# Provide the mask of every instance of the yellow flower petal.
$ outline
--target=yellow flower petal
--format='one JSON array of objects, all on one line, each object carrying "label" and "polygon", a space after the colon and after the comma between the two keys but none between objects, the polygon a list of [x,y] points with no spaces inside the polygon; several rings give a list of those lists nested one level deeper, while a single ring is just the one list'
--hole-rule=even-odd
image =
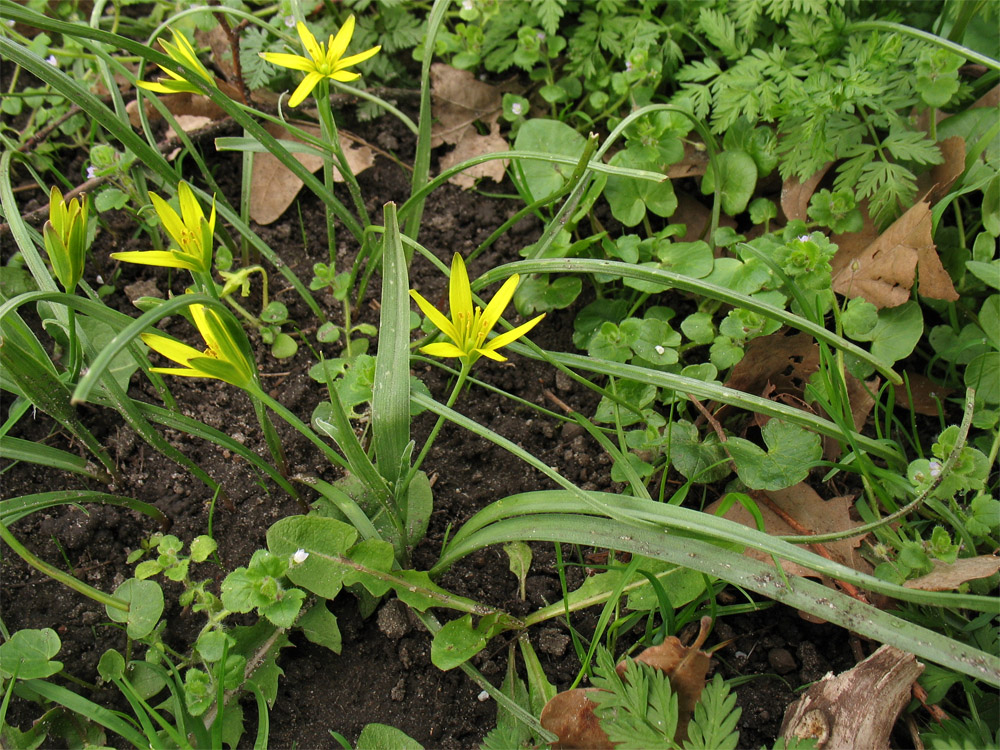
[{"label": "yellow flower petal", "polygon": [[499,354],[492,350],[488,349],[475,349],[474,351],[478,354],[484,356],[494,361],[501,362],[507,361],[507,358]]},{"label": "yellow flower petal", "polygon": [[355,25],[355,16],[351,15],[337,33],[335,37],[330,39],[327,60],[332,62],[340,59],[346,50],[353,36]]},{"label": "yellow flower petal", "polygon": [[299,21],[296,26],[297,31],[303,46],[314,62],[319,62],[323,57],[323,53],[321,47],[315,37],[303,22]]},{"label": "yellow flower petal", "polygon": [[347,83],[358,79],[362,76],[358,73],[339,70],[332,73],[329,77],[334,80]]},{"label": "yellow flower petal", "polygon": [[443,357],[447,358],[456,357],[460,358],[466,356],[466,352],[461,349],[452,343],[448,342],[435,342],[422,347],[420,351],[431,356]]},{"label": "yellow flower petal", "polygon": [[314,71],[315,65],[311,59],[296,55],[284,53],[262,53],[261,56],[268,62],[278,66],[301,71]]},{"label": "yellow flower petal", "polygon": [[458,343],[458,333],[453,323],[415,290],[410,290],[410,295],[417,303],[424,315],[431,320],[434,325],[453,341]]},{"label": "yellow flower petal", "polygon": [[187,270],[200,270],[202,266],[199,262],[182,252],[176,251],[125,251],[110,254],[110,257],[117,260],[130,263],[163,267],[168,268],[181,268]]},{"label": "yellow flower petal", "polygon": [[355,65],[368,59],[375,55],[381,50],[381,46],[376,46],[365,51],[339,60],[336,66],[337,70],[341,70],[348,67]]},{"label": "yellow flower petal", "polygon": [[316,72],[310,71],[294,91],[289,101],[289,106],[294,108],[301,104],[323,78],[324,76]]},{"label": "yellow flower petal", "polygon": [[461,320],[465,315],[470,323],[474,313],[470,283],[466,267],[460,253],[455,253],[452,259],[449,292],[450,314],[458,329],[464,333],[468,329],[463,330]]},{"label": "yellow flower petal", "polygon": [[513,297],[519,280],[519,275],[515,274],[507,279],[488,304],[482,315],[479,326],[484,335],[493,329]]},{"label": "yellow flower petal", "polygon": [[203,352],[175,340],[156,334],[144,333],[139,335],[144,343],[159,354],[179,364],[186,365],[191,358],[204,356]]},{"label": "yellow flower petal", "polygon": [[509,344],[524,335],[539,323],[545,317],[545,313],[511,330],[498,335],[489,341],[483,348],[489,350],[493,351]]},{"label": "yellow flower petal", "polygon": [[150,199],[158,216],[166,231],[175,244],[180,246],[184,235],[185,227],[181,218],[165,200],[156,194],[149,192]]}]

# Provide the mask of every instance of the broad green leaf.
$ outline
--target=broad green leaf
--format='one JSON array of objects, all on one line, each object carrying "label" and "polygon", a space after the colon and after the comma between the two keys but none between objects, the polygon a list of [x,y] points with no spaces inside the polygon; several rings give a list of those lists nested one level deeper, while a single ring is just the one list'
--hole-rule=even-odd
[{"label": "broad green leaf", "polygon": [[133,578],[125,581],[115,590],[113,595],[129,603],[129,611],[125,612],[106,605],[106,612],[113,621],[125,623],[128,636],[134,639],[140,639],[150,634],[155,627],[163,611],[164,604],[163,593],[158,582]]},{"label": "broad green leaf", "polygon": [[471,613],[462,617],[448,622],[434,636],[431,649],[431,659],[434,665],[440,669],[446,671],[462,664],[484,648],[494,634],[494,627],[497,623],[498,615],[489,615],[481,618],[477,625],[473,626]]},{"label": "broad green leaf", "polygon": [[365,726],[362,730],[357,743],[358,750],[423,750],[423,746],[400,730],[384,724],[374,723]]},{"label": "broad green leaf", "polygon": [[[705,578],[700,572],[677,566],[651,558],[644,558],[639,565],[641,569],[654,575],[667,591],[671,605],[676,609],[690,603],[705,590]],[[627,598],[627,608],[634,610],[651,610],[659,608],[659,600],[652,586],[642,574],[634,574],[632,581],[646,581],[646,585],[639,586],[629,591]]]},{"label": "broad green leaf", "polygon": [[301,564],[290,569],[287,574],[293,582],[326,599],[333,599],[341,591],[343,578],[349,570],[338,562],[357,538],[357,531],[351,526],[335,519],[312,516],[294,516],[281,519],[267,531],[268,548],[277,556],[289,559],[297,550],[304,549],[310,556]]},{"label": "broad green leaf", "polygon": [[342,640],[336,616],[331,613],[323,600],[319,600],[300,618],[298,624],[309,641],[324,646],[338,655],[341,651]]},{"label": "broad green leaf", "polygon": [[423,538],[426,533],[433,507],[433,492],[427,475],[422,471],[417,471],[407,488],[406,515],[405,519],[407,540],[409,546],[416,546]]},{"label": "broad green leaf", "polygon": [[977,399],[981,399],[987,403],[992,404],[1000,403],[1000,352],[993,351],[981,354],[971,361],[966,368],[964,376],[964,381],[967,388],[975,388]]},{"label": "broad green leaf", "polygon": [[532,557],[531,549],[526,543],[517,541],[505,544],[503,548],[509,559],[509,570],[518,578],[519,588],[519,593],[521,600],[525,599],[525,584],[527,575],[530,568]]},{"label": "broad green leaf", "polygon": [[786,488],[804,480],[808,475],[809,469],[823,456],[820,436],[795,425],[772,418],[762,429],[762,435],[767,448],[766,452],[751,441],[741,438],[730,438],[726,445],[736,465],[737,475],[750,488],[760,490],[777,490]]},{"label": "broad green leaf", "polygon": [[[514,150],[548,153],[577,159],[582,155],[585,144],[585,138],[570,126],[558,120],[535,118],[522,123],[515,139]],[[522,172],[531,201],[537,201],[553,193],[561,187],[575,168],[571,165],[529,159],[519,161],[517,168]]]},{"label": "broad green leaf", "polygon": [[682,420],[673,423],[664,434],[665,449],[672,464],[685,478],[698,482],[707,483],[721,480],[729,474],[730,470],[726,462],[726,456],[716,436],[711,432],[702,441],[694,424]]},{"label": "broad green leaf", "polygon": [[[878,359],[891,364],[904,358],[912,352],[923,333],[923,317],[918,303],[911,300],[897,307],[880,309],[878,316],[878,321],[873,329],[866,334],[854,336],[858,340],[871,342],[871,353]],[[862,376],[867,376],[873,369],[865,363],[856,375],[860,372]],[[852,371],[859,369],[852,361]],[[849,362],[854,359],[848,355]]]},{"label": "broad green leaf", "polygon": [[[670,217],[677,208],[677,199],[669,178],[657,183],[619,175],[609,175],[604,194],[611,208],[612,215],[626,226],[635,226],[641,222],[647,210],[661,217]],[[629,149],[617,153],[610,161],[612,165],[636,169],[657,170],[658,164],[651,164]]]},{"label": "broad green leaf", "polygon": [[[722,182],[720,187],[723,211],[730,216],[735,216],[745,210],[756,186],[758,171],[757,164],[751,156],[742,150],[729,150],[715,156]],[[706,195],[715,192],[715,171],[710,165],[702,181],[702,193]]]},{"label": "broad green leaf", "polygon": [[0,676],[7,680],[16,675],[17,679],[43,679],[62,671],[63,663],[50,660],[61,649],[61,642],[56,632],[50,628],[43,629],[23,629],[15,632],[7,641],[0,645]]},{"label": "broad green leaf", "polygon": [[101,657],[98,664],[98,672],[103,680],[108,681],[122,679],[125,673],[126,664],[124,658],[119,652],[114,649],[108,649]]}]

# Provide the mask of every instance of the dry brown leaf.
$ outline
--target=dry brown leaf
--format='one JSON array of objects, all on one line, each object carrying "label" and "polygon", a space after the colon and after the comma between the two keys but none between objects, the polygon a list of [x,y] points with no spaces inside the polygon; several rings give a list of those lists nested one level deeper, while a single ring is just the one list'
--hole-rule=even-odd
[{"label": "dry brown leaf", "polygon": [[[225,112],[206,96],[186,92],[162,97],[161,101],[175,118],[183,116],[190,116],[206,118],[210,121],[223,120],[226,116]],[[137,128],[141,127],[137,100],[132,100],[126,106],[126,112],[133,127]],[[154,123],[163,119],[158,111],[149,100],[145,100],[145,110],[147,118]],[[190,132],[186,127],[184,132]]]},{"label": "dry brown leaf", "polygon": [[[291,204],[303,186],[303,182],[270,153],[259,153],[254,155],[251,188],[250,217],[259,224],[266,225],[277,220]],[[341,133],[340,142],[349,165],[355,176],[374,164],[374,154],[370,148],[357,144]],[[293,153],[294,157],[308,170],[313,173],[322,167],[323,157],[308,153]],[[269,122],[264,127],[274,137],[278,139],[298,141],[282,126]],[[307,124],[297,124],[298,128],[317,136],[321,133],[318,127]],[[344,179],[335,167],[334,180],[341,183]]]},{"label": "dry brown leaf", "polygon": [[[678,190],[676,194],[678,202],[678,206],[671,218],[671,223],[682,224],[686,227],[685,234],[678,240],[686,242],[691,242],[702,238],[711,219],[711,210],[695,197],[682,190]],[[720,217],[719,226],[725,226],[736,227],[736,222],[730,217],[724,215]]]},{"label": "dry brown leaf", "polygon": [[[442,160],[442,167],[446,168],[474,156],[508,150],[506,141],[499,136],[499,117],[502,112],[502,96],[504,89],[478,80],[473,73],[456,69],[442,63],[434,63],[431,68],[431,87],[434,121],[431,137],[431,147],[447,144],[455,145],[454,151]],[[487,176],[496,181],[502,180],[507,163],[505,159],[489,162],[452,177],[449,181],[467,188],[472,186],[477,178]],[[475,124],[477,120],[489,129],[488,135],[480,135]]]},{"label": "dry brown leaf", "polygon": [[771,335],[751,340],[747,347],[745,356],[733,369],[725,386],[756,395],[761,394],[769,383],[775,386],[776,392],[802,395],[805,383],[818,368],[819,360],[818,346],[810,335],[803,333],[789,335],[779,332]]},{"label": "dry brown leaf", "polygon": [[[691,646],[684,646],[677,637],[671,636],[658,646],[647,648],[635,659],[663,672],[669,677],[672,690],[678,697],[678,722],[674,740],[680,745],[687,737],[687,728],[703,689],[710,662],[710,655],[700,650],[711,628],[711,617],[702,617],[698,634]],[[540,720],[543,727],[560,737],[551,747],[566,750],[609,750],[615,746],[600,727],[594,711],[597,705],[588,698],[597,688],[566,690],[553,697],[542,710]],[[617,673],[623,676],[625,672],[625,661],[616,666]]]},{"label": "dry brown leaf", "polygon": [[955,563],[936,562],[932,572],[922,577],[905,581],[903,585],[908,588],[930,591],[943,591],[955,589],[960,585],[970,580],[988,577],[1000,571],[1000,557],[992,555],[985,555],[975,557],[958,559]]},{"label": "dry brown leaf", "polygon": [[899,306],[908,300],[914,282],[920,247],[927,245],[933,247],[929,204],[922,202],[912,207],[871,243],[856,252],[841,245],[831,263],[833,271],[833,290],[847,297],[862,297],[879,308]]},{"label": "dry brown leaf", "polygon": [[959,299],[950,278],[942,265],[931,236],[932,225],[930,203],[924,199],[916,203],[867,246],[862,245],[872,230],[870,220],[865,215],[865,229],[855,235],[845,234],[832,237],[839,249],[831,263],[834,291],[848,297],[862,297],[878,307],[895,307],[908,301],[919,268],[920,279],[919,290],[922,296],[951,301]]},{"label": "dry brown leaf", "polygon": [[580,688],[561,692],[548,701],[541,713],[540,722],[544,728],[558,736],[559,740],[552,744],[552,748],[566,750],[609,750],[614,747],[607,735],[600,727],[594,711],[597,705],[588,699],[588,694],[600,690],[599,688]]},{"label": "dry brown leaf", "polygon": [[970,106],[970,108],[988,108],[1000,106],[1000,84],[998,84]]},{"label": "dry brown leaf", "polygon": [[[927,377],[918,373],[907,373],[909,390],[912,397],[912,408],[916,413],[929,416],[939,416],[944,400],[953,393],[954,389],[942,386],[935,383]],[[906,387],[901,386],[894,389],[896,405],[906,409],[911,408],[911,401],[907,393]]]},{"label": "dry brown leaf", "polygon": [[873,654],[850,670],[835,677],[831,673],[812,685],[804,695],[786,710],[779,737],[813,739],[821,750],[853,750],[864,747],[868,750],[888,750],[889,737],[898,716],[910,699],[912,685],[924,669],[913,655],[884,644]]},{"label": "dry brown leaf", "polygon": [[821,169],[810,177],[804,182],[800,182],[797,177],[792,176],[785,180],[782,186],[781,197],[780,201],[782,210],[789,221],[797,219],[808,221],[807,209],[812,195],[834,162],[829,162]]},{"label": "dry brown leaf", "polygon": [[[500,135],[500,127],[498,122],[493,122],[489,135],[463,138],[452,151],[442,157],[440,164],[442,170],[448,169],[466,160],[485,153],[500,152],[509,150],[507,140]],[[449,181],[466,189],[471,189],[479,178],[488,177],[495,182],[501,182],[504,177],[508,160],[491,160],[470,167],[453,176]]]},{"label": "dry brown leaf", "polygon": [[[783,490],[766,492],[767,497],[782,511],[793,519],[803,528],[817,534],[822,534],[846,531],[859,525],[849,515],[854,502],[852,497],[837,497],[825,502],[808,484],[800,483]],[[862,536],[824,543],[824,547],[835,561],[862,572],[871,573],[872,567],[858,552]],[[801,534],[801,529],[795,529],[765,503],[757,503],[765,524],[764,532],[774,536],[795,535]],[[727,510],[723,517],[751,528],[757,528],[754,517],[738,502]],[[815,572],[790,561],[781,560],[782,568],[789,574],[815,578],[819,577]],[[770,555],[748,548],[745,555],[769,563],[774,562]],[[714,513],[720,504],[721,500],[709,505],[705,512]]]},{"label": "dry brown leaf", "polygon": [[937,164],[929,171],[919,176],[917,182],[919,193],[925,196],[931,203],[935,203],[946,196],[952,184],[965,170],[966,145],[964,139],[960,136],[954,136],[942,141],[938,144],[944,160],[941,164]]}]

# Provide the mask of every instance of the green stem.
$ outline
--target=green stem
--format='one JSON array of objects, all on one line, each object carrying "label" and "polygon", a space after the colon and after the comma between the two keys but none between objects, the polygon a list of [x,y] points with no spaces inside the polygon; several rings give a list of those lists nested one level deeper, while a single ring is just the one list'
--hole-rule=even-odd
[{"label": "green stem", "polygon": [[13,551],[30,565],[51,578],[60,582],[74,590],[106,606],[126,612],[130,609],[129,603],[121,599],[105,593],[80,581],[74,577],[58,569],[37,557],[24,547],[10,532],[5,524],[0,523],[0,537]]},{"label": "green stem", "polygon": [[[438,418],[414,463],[406,477],[404,484],[404,491],[422,464],[434,442],[444,423],[445,418],[442,414]],[[471,370],[472,363],[470,359],[463,359],[460,372],[446,404],[448,408],[452,407],[465,384]]]},{"label": "green stem", "polygon": [[345,470],[350,468],[346,460],[329,445],[324,442],[313,430],[292,412],[257,386],[253,386],[245,389],[255,400],[259,400],[320,449],[331,462]]}]

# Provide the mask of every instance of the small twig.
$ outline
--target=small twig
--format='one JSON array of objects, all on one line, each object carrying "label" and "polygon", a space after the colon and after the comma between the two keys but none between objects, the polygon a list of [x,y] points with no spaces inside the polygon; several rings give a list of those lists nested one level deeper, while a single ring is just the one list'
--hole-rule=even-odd
[{"label": "small twig", "polygon": [[557,406],[567,414],[571,414],[574,410],[549,390],[544,388],[543,394]]},{"label": "small twig", "polygon": [[945,711],[936,704],[927,704],[927,698],[928,696],[926,691],[918,682],[914,682],[912,686],[912,696],[921,703],[921,704],[938,723],[942,723],[950,718]]},{"label": "small twig", "polygon": [[[250,92],[243,77],[240,57],[240,40],[239,35],[249,23],[244,20],[234,28],[230,26],[225,13],[212,11],[226,36],[229,43],[233,66],[233,72],[237,82],[243,105],[249,105],[250,99]],[[219,0],[210,0],[209,5],[216,6],[220,4]]]}]

